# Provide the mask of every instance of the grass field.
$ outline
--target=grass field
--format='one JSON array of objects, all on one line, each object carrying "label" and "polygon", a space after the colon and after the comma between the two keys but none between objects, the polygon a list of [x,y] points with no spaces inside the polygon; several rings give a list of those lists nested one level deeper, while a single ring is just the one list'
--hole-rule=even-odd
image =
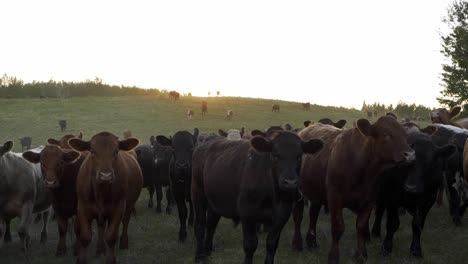
[{"label": "grass field", "polygon": [[[164,134],[169,135],[180,129],[192,130],[196,126],[202,131],[215,131],[219,128],[227,129],[245,127],[249,129],[269,127],[269,125],[290,123],[297,127],[301,127],[304,120],[317,120],[324,117],[347,119],[349,128],[354,120],[364,116],[358,111],[339,108],[312,106],[310,111],[304,111],[299,103],[281,102],[281,113],[271,113],[271,104],[276,101],[268,100],[237,98],[207,98],[209,114],[203,119],[199,116],[201,98],[184,98],[175,103],[165,98],[149,97],[120,97],[104,98],[92,97],[88,98],[54,99],[1,99],[0,104],[3,110],[0,116],[0,141],[13,140],[16,145],[14,151],[21,151],[17,137],[29,135],[33,138],[33,146],[44,144],[49,136],[57,138],[62,135],[58,125],[58,119],[68,119],[68,133],[77,133],[82,131],[85,139],[102,130],[110,131],[120,136],[125,128],[131,129],[136,137],[140,138],[142,143],[147,143],[150,135]],[[379,255],[380,241],[373,239],[368,245],[369,263],[468,263],[468,222],[465,218],[463,227],[455,228],[449,219],[447,206],[433,208],[429,214],[422,237],[424,259],[420,260],[412,258],[409,253],[411,238],[410,216],[403,216],[400,228],[395,237],[393,256],[384,258]],[[148,193],[144,189],[137,205],[137,217],[130,220],[130,250],[117,252],[119,263],[193,263],[194,247],[193,231],[189,229],[188,240],[182,244],[177,241],[178,233],[178,221],[176,209],[172,215],[158,214],[146,207]],[[70,248],[66,256],[58,258],[54,256],[58,237],[56,223],[52,222],[49,226],[49,241],[43,245],[39,244],[40,224],[34,224],[32,228],[32,249],[28,257],[20,251],[19,239],[15,231],[16,220],[13,224],[13,243],[4,245],[0,250],[0,264],[13,263],[75,263]],[[319,248],[312,251],[295,252],[291,250],[292,226],[292,218],[284,229],[277,254],[276,263],[325,263],[330,241],[329,215],[320,215],[317,229]],[[215,251],[212,256],[212,263],[242,263],[243,257],[241,227],[234,228],[230,220],[222,219],[214,239]],[[341,263],[352,263],[351,256],[355,246],[355,215],[345,210],[346,230],[341,242]],[[259,236],[259,245],[255,255],[254,263],[262,263],[265,253],[265,233]],[[88,251],[89,263],[104,263],[104,258],[94,258],[96,234]],[[192,121],[185,118],[185,111],[192,107],[197,113]],[[234,109],[235,115],[232,121],[225,121],[224,116],[227,109]],[[308,217],[304,217],[303,228],[304,232],[308,223]],[[66,242],[71,246],[71,237]]]}]

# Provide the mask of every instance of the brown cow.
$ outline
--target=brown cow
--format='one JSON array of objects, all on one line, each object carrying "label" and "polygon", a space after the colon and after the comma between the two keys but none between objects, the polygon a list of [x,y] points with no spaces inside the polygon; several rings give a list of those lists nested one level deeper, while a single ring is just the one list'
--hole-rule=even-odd
[{"label": "brown cow", "polygon": [[447,109],[443,108],[439,108],[432,111],[431,111],[430,115],[432,123],[437,123],[455,126],[458,127],[468,129],[468,118],[464,118],[455,122],[454,122],[450,119],[452,119],[458,115],[461,111],[461,107],[460,106],[456,106],[452,108],[450,112]]},{"label": "brown cow", "polygon": [[[59,239],[56,252],[56,256],[64,255],[66,252],[66,235],[68,228],[68,219],[76,215],[77,207],[76,182],[76,178],[81,165],[85,157],[78,152],[71,150],[64,150],[55,145],[48,145],[39,153],[28,151],[23,153],[23,157],[31,163],[41,163],[41,169],[44,185],[52,192],[52,204],[57,221],[59,234]],[[102,252],[104,244],[100,243]],[[99,240],[103,242],[102,238]]]},{"label": "brown cow", "polygon": [[107,224],[104,236],[106,243],[106,263],[116,263],[115,246],[121,221],[123,223],[123,227],[120,239],[120,249],[128,249],[128,225],[131,213],[140,194],[143,182],[141,170],[135,158],[127,152],[134,149],[140,142],[135,138],[120,140],[114,135],[108,132],[100,132],[92,137],[90,141],[85,141],[75,138],[70,139],[69,143],[72,148],[79,151],[90,151],[90,155],[88,155],[81,166],[77,180],[77,188],[78,204],[77,211],[78,231],[80,244],[77,263],[86,263],[86,250],[92,238],[91,221],[96,219],[100,228]]},{"label": "brown cow", "polygon": [[201,115],[204,116],[208,111],[207,103],[206,101],[202,101],[201,104]]},{"label": "brown cow", "polygon": [[293,200],[297,199],[299,184],[298,174],[303,153],[313,153],[319,151],[322,147],[322,142],[316,139],[304,142],[294,133],[287,131],[278,131],[268,138],[256,136],[249,141],[245,140],[238,140],[214,139],[198,146],[193,153],[192,182],[192,198],[195,214],[195,234],[197,241],[195,261],[205,261],[212,249],[212,240],[218,222],[221,216],[229,218],[242,223],[244,241],[245,263],[252,263],[252,258],[257,246],[257,223],[272,223],[267,239],[267,253],[264,263],[272,264],[282,229],[290,217]]},{"label": "brown cow", "polygon": [[[306,243],[309,248],[313,248],[317,247],[316,238],[316,224],[320,209],[323,205],[327,205],[325,180],[326,176],[327,167],[333,143],[336,137],[341,134],[343,130],[327,124],[318,123],[314,123],[301,131],[298,136],[305,141],[315,138],[323,140],[323,149],[317,153],[304,155],[300,175],[302,183],[302,191],[305,197],[310,201],[309,214],[309,227],[306,238]],[[295,226],[295,230],[292,244],[294,249],[302,250],[302,245],[301,224],[303,216],[304,204],[304,199],[295,203],[293,210],[293,217]]]},{"label": "brown cow", "polygon": [[72,149],[70,145],[68,143],[69,139],[77,137],[76,138],[82,139],[83,135],[81,131],[78,136],[75,136],[71,134],[64,135],[61,139],[57,140],[57,139],[50,138],[47,140],[49,144],[54,145],[60,146],[63,149]]},{"label": "brown cow", "polygon": [[272,104],[272,111],[275,112],[279,112],[280,110],[280,105],[278,104]]},{"label": "brown cow", "polygon": [[406,134],[404,128],[394,117],[384,116],[379,118],[373,125],[367,119],[359,119],[354,128],[343,131],[334,141],[327,167],[326,188],[331,221],[332,243],[328,258],[328,263],[339,263],[339,241],[344,231],[343,208],[349,208],[358,214],[356,223],[357,235],[357,250],[354,258],[360,263],[366,261],[367,257],[365,242],[370,235],[368,226],[370,214],[376,203],[378,186],[382,172],[401,163],[413,162],[415,158],[415,153],[406,142]]},{"label": "brown cow", "polygon": [[466,181],[468,182],[468,140],[465,141],[464,149],[463,160],[464,160],[463,165],[464,176]]}]

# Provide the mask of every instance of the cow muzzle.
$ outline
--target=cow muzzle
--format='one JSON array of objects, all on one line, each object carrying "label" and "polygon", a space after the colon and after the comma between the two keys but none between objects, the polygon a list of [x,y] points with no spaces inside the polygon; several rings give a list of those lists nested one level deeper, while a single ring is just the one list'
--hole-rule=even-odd
[{"label": "cow muzzle", "polygon": [[405,184],[404,188],[406,193],[414,194],[418,194],[422,193],[422,188],[416,184]]},{"label": "cow muzzle", "polygon": [[103,182],[112,182],[114,179],[114,173],[112,172],[106,171],[99,171],[98,173],[97,171],[96,178],[97,180]]},{"label": "cow muzzle", "polygon": [[55,188],[59,186],[59,184],[57,180],[50,180],[44,179],[44,185],[46,188],[50,188],[51,189]]},{"label": "cow muzzle", "polygon": [[176,169],[180,170],[184,170],[189,169],[189,164],[188,162],[180,161],[182,162],[177,162],[175,165]]},{"label": "cow muzzle", "polygon": [[296,179],[283,179],[280,183],[280,188],[286,191],[297,191],[298,187],[298,180]]}]

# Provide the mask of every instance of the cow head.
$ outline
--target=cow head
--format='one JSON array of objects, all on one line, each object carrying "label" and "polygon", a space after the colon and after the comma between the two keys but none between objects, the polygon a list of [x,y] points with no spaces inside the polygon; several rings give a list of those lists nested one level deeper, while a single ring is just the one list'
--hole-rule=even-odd
[{"label": "cow head", "polygon": [[356,126],[361,133],[372,140],[372,155],[381,162],[389,164],[395,164],[414,161],[415,157],[415,152],[409,146],[406,141],[406,132],[402,125],[392,117],[388,116],[381,116],[374,124],[370,124],[367,119],[360,119],[356,122]]},{"label": "cow head", "polygon": [[90,141],[86,141],[76,138],[69,139],[69,143],[72,148],[78,151],[90,151],[89,159],[91,159],[95,173],[96,180],[101,183],[111,183],[115,180],[116,174],[114,170],[118,157],[119,151],[129,151],[135,148],[139,144],[139,140],[135,138],[130,138],[122,140],[118,140],[118,137],[108,132],[100,132],[92,137]]},{"label": "cow head", "polygon": [[6,153],[10,151],[13,147],[13,141],[9,141],[5,142],[3,146],[0,146],[0,157],[1,157]]},{"label": "cow head", "polygon": [[32,163],[41,163],[41,170],[44,183],[47,188],[54,188],[60,186],[61,181],[64,174],[64,169],[67,164],[71,164],[80,158],[81,154],[79,152],[71,150],[62,150],[59,146],[53,145],[46,145],[41,153],[37,153],[30,151],[24,152],[22,155],[25,159]]},{"label": "cow head", "polygon": [[54,145],[60,146],[63,149],[71,149],[71,147],[68,143],[69,139],[77,137],[76,138],[82,139],[83,135],[81,131],[78,136],[77,136],[70,134],[65,135],[59,140],[53,138],[49,138],[47,141],[49,144]]},{"label": "cow head", "polygon": [[443,108],[439,108],[432,111],[431,110],[430,116],[432,123],[449,124],[450,124],[450,120],[456,116],[461,112],[461,108],[460,106],[456,106],[452,108],[450,112],[447,109]]},{"label": "cow head", "polygon": [[[330,125],[335,127],[341,129],[345,126],[346,122],[346,120],[340,120],[337,122],[336,123],[331,120],[332,119],[327,118],[323,118],[318,121],[318,123],[320,123]],[[305,123],[304,124],[305,126]]]},{"label": "cow head", "polygon": [[156,137],[156,141],[160,144],[164,146],[168,146],[172,148],[175,173],[178,181],[184,182],[189,179],[185,177],[190,177],[191,173],[187,173],[191,171],[192,159],[192,154],[198,138],[199,131],[196,127],[193,134],[187,131],[177,131],[171,139],[161,135]]},{"label": "cow head", "polygon": [[297,191],[299,186],[299,175],[302,159],[302,155],[305,153],[315,153],[322,149],[323,145],[322,141],[318,139],[313,139],[306,142],[302,141],[296,134],[288,131],[277,131],[269,138],[258,136],[253,137],[250,141],[251,145],[256,151],[270,153],[273,161],[273,174],[277,176],[278,185],[282,190],[289,191]]},{"label": "cow head", "polygon": [[436,146],[428,135],[423,133],[415,132],[408,135],[407,142],[416,153],[416,157],[415,162],[404,168],[402,168],[408,172],[401,174],[406,176],[404,183],[404,191],[410,194],[421,194],[425,189],[428,184],[434,184],[437,179],[435,178],[442,174],[442,160],[445,160],[455,152],[455,146],[451,145],[445,145],[441,147]]},{"label": "cow head", "polygon": [[150,140],[153,148],[154,165],[158,166],[169,163],[172,157],[172,150],[170,147],[164,146],[158,143],[155,136],[151,136]]}]

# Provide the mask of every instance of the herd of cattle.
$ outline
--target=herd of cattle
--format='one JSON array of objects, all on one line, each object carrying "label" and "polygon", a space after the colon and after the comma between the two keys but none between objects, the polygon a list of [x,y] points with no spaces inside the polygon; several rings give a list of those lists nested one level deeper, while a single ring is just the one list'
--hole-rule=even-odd
[{"label": "herd of cattle", "polygon": [[[206,263],[213,249],[213,237],[221,216],[232,219],[235,224],[242,223],[244,263],[251,263],[258,243],[257,234],[259,225],[263,224],[267,231],[265,263],[273,263],[281,232],[292,214],[294,223],[293,249],[303,250],[301,225],[305,204],[309,207],[310,224],[305,237],[306,247],[317,248],[316,225],[319,212],[322,207],[329,211],[332,241],[327,263],[339,263],[339,241],[344,231],[343,208],[356,212],[357,246],[354,259],[360,264],[367,260],[366,242],[372,235],[380,237],[382,214],[387,211],[387,230],[381,254],[391,254],[393,237],[399,226],[399,211],[402,207],[413,216],[412,226],[413,238],[409,251],[416,257],[422,257],[421,235],[427,214],[443,191],[446,190],[453,222],[458,226],[468,203],[467,181],[468,177],[468,118],[456,122],[450,120],[460,112],[459,106],[449,111],[440,108],[430,113],[433,124],[423,129],[413,123],[400,123],[394,114],[388,113],[372,123],[365,119],[358,119],[351,128],[344,129],[346,120],[335,122],[327,118],[314,122],[306,121],[303,128],[295,129],[288,125],[271,127],[266,130],[220,130],[216,133],[179,131],[170,137],[161,135],[150,138],[150,145],[142,144],[126,130],[123,140],[108,132],[100,132],[86,142],[81,135],[65,135],[60,140],[49,138],[46,146],[20,153],[12,153],[13,142],[7,141],[0,149],[0,241],[11,242],[10,221],[16,217],[20,218],[17,230],[23,250],[28,251],[30,246],[29,228],[35,214],[40,214],[43,220],[41,242],[46,242],[48,222],[52,215],[56,218],[59,234],[56,256],[67,254],[66,237],[69,221],[74,217],[74,232],[77,238],[73,248],[78,263],[87,263],[86,252],[92,238],[92,221],[97,221],[97,254],[105,254],[107,263],[116,263],[115,248],[119,239],[119,249],[129,249],[128,227],[137,200],[143,187],[149,190],[148,208],[154,207],[153,196],[156,190],[156,212],[162,212],[163,188],[166,188],[167,210],[170,214],[174,203],[178,209],[179,225],[178,239],[182,242],[187,239],[187,224],[193,225],[196,242],[195,262]],[[376,216],[371,232],[369,228],[369,219],[374,208]],[[121,223],[123,227],[119,238],[119,228]]]}]

